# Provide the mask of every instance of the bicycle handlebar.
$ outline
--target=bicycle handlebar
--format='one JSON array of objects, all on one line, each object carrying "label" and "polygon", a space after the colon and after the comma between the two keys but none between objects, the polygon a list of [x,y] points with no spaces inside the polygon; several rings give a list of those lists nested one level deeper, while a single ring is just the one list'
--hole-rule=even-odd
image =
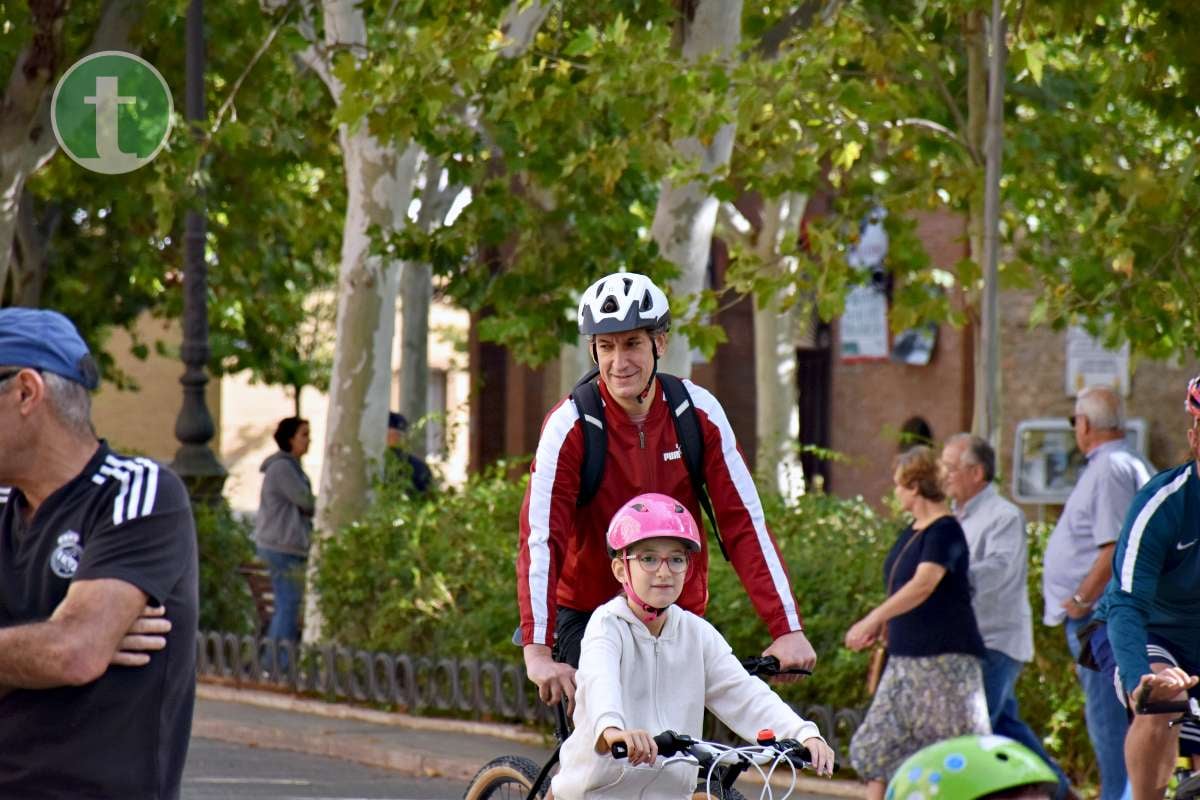
[{"label": "bicycle handlebar", "polygon": [[773,677],[779,675],[797,675],[808,676],[812,674],[811,670],[800,668],[781,669],[779,660],[773,656],[761,656],[744,659],[740,662],[750,675],[762,677]]},{"label": "bicycle handlebar", "polygon": [[1195,718],[1200,718],[1200,702],[1196,698],[1190,697],[1181,701],[1170,701],[1150,702],[1147,696],[1149,692],[1144,692],[1136,705],[1136,713],[1141,714],[1163,714],[1180,713]]},{"label": "bicycle handlebar", "polygon": [[[666,730],[653,737],[660,756],[669,757],[682,753],[695,759],[702,767],[713,762],[726,750],[720,750],[706,742],[671,730]],[[770,761],[782,756],[801,766],[811,765],[811,753],[807,748],[794,739],[783,739],[766,745],[760,745],[761,751],[769,757],[762,761]],[[624,742],[616,742],[609,751],[614,759],[623,759],[628,757],[628,748]]]}]

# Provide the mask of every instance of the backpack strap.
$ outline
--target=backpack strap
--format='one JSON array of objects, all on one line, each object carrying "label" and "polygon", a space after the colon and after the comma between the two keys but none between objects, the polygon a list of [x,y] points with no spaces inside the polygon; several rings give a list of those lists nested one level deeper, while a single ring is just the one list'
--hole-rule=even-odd
[{"label": "backpack strap", "polygon": [[683,461],[689,474],[694,492],[708,519],[722,555],[729,562],[729,556],[722,540],[708,493],[704,473],[704,442],[699,419],[689,392],[681,379],[675,376],[659,372],[658,376],[663,386],[669,410],[674,423]]},{"label": "backpack strap", "polygon": [[596,380],[600,370],[594,367],[573,388],[570,396],[574,403],[580,419],[583,438],[583,458],[581,462],[580,485],[576,503],[578,508],[586,505],[594,498],[604,473],[607,440],[603,404]]}]

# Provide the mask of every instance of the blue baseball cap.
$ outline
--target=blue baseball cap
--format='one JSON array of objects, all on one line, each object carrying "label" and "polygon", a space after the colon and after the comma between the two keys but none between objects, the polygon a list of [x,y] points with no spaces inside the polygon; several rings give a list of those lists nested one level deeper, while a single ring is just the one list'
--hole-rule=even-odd
[{"label": "blue baseball cap", "polygon": [[408,431],[408,421],[401,413],[389,411],[388,418],[388,428],[403,432]]},{"label": "blue baseball cap", "polygon": [[99,385],[99,374],[95,363],[87,347],[72,322],[65,316],[55,311],[14,307],[0,310],[0,367],[23,367],[50,372],[80,384],[91,391]]}]

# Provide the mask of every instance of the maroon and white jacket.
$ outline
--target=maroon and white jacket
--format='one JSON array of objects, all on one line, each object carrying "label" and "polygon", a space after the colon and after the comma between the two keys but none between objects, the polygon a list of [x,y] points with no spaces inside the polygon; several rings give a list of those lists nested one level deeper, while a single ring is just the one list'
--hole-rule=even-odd
[{"label": "maroon and white jacket", "polygon": [[[659,492],[675,498],[686,506],[703,529],[704,518],[682,458],[674,425],[661,385],[657,383],[647,419],[638,427],[600,383],[607,430],[607,448],[604,474],[593,501],[583,508],[576,507],[583,453],[583,435],[577,409],[568,396],[558,403],[545,418],[520,516],[520,544],[517,562],[518,592],[523,644],[553,644],[557,606],[591,612],[619,593],[620,586],[612,575],[605,537],[610,518],[627,501],[640,493]],[[758,493],[722,406],[710,392],[685,380],[698,416],[704,440],[706,484],[724,543],[736,571],[773,638],[801,629],[801,620],[783,560],[766,522]],[[708,540],[695,560],[678,605],[701,616],[707,606]]]}]

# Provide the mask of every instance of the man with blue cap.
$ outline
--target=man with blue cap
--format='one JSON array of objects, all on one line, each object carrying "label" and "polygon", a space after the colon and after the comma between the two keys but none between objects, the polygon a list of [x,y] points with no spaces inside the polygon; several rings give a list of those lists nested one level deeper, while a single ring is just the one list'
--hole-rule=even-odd
[{"label": "man with blue cap", "polygon": [[419,494],[427,493],[433,485],[433,475],[425,461],[406,450],[405,438],[410,426],[405,416],[398,412],[390,411],[388,415],[387,448],[387,476],[390,481],[398,480],[411,484],[412,488]]},{"label": "man with blue cap", "polygon": [[[49,310],[0,308],[0,797],[178,798],[194,703],[195,638],[198,606],[196,534],[186,490],[177,475],[148,458],[120,456],[96,436],[90,420],[90,391],[98,387],[98,373],[87,347],[68,318]],[[141,617],[147,605],[166,608],[172,622]]]}]

